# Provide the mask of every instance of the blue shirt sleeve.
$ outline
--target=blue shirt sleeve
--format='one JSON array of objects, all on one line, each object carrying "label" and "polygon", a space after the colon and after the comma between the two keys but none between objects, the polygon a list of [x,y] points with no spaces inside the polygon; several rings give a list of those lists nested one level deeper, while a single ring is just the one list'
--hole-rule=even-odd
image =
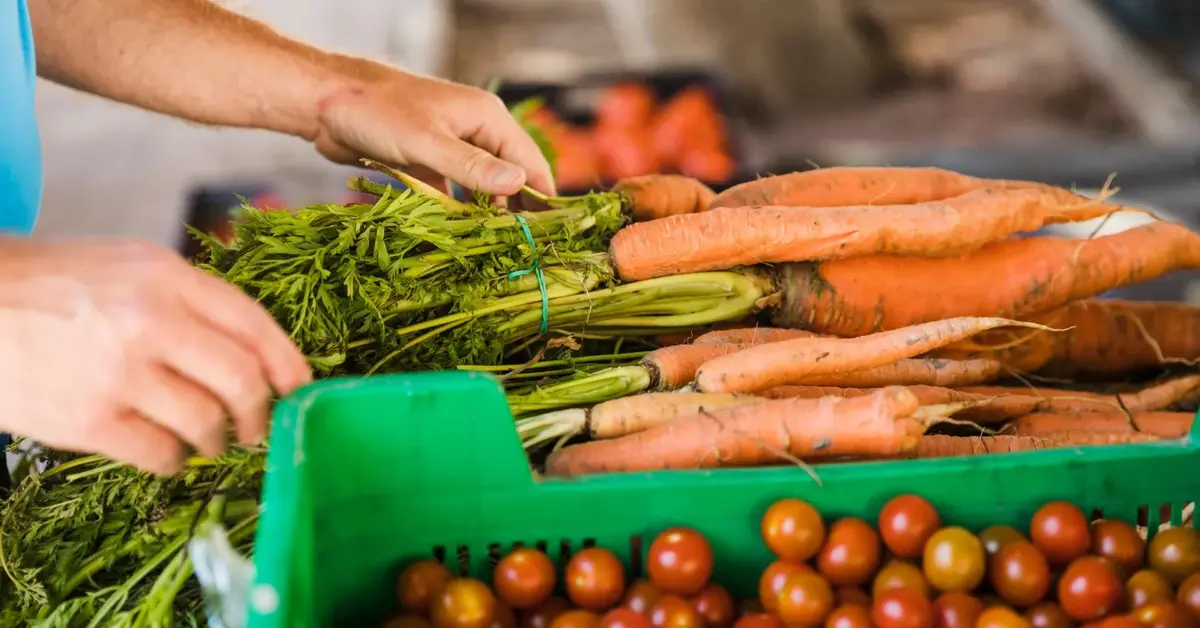
[{"label": "blue shirt sleeve", "polygon": [[34,98],[36,75],[33,39],[25,0],[0,1],[0,233],[28,234],[33,231],[41,201],[42,189],[42,153],[36,120]]}]

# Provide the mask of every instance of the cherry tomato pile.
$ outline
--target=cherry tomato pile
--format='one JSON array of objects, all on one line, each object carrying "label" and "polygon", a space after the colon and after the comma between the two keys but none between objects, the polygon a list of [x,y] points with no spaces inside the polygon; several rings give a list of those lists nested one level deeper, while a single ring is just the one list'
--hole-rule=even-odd
[{"label": "cherry tomato pile", "polygon": [[1074,626],[1200,628],[1200,533],[1188,526],[1160,531],[1148,544],[1133,525],[1117,520],[1090,521],[1078,507],[1066,502],[1048,503],[1035,512],[1027,534],[1008,526],[992,526],[976,533],[943,522],[936,508],[918,495],[902,495],[887,502],[874,525],[862,519],[844,518],[828,523],[810,503],[787,498],[770,505],[760,522],[762,539],[775,558],[760,575],[757,598],[737,603],[726,589],[712,580],[714,552],[704,535],[685,526],[665,530],[652,541],[646,556],[646,578],[630,581],[622,562],[610,551],[595,546],[573,554],[561,574],[549,557],[536,549],[520,548],[501,558],[494,569],[491,588],[479,580],[458,577],[431,559],[409,565],[398,579],[397,594],[402,614],[385,625],[389,628],[855,628],[1065,628]]},{"label": "cherry tomato pile", "polygon": [[651,86],[636,82],[621,82],[609,86],[602,91],[592,124],[585,126],[568,124],[546,106],[535,112],[531,120],[545,132],[557,155],[557,176],[559,188],[581,189],[629,177],[666,172],[678,172],[712,184],[726,183],[734,176],[736,168],[725,131],[725,120],[711,94],[701,85],[686,87],[662,103],[658,102]]}]

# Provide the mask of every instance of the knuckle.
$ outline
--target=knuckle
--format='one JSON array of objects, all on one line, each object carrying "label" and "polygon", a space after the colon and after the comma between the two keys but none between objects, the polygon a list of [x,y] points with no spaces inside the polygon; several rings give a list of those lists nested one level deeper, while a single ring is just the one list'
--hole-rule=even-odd
[{"label": "knuckle", "polygon": [[239,412],[244,412],[252,410],[262,405],[269,399],[270,389],[261,371],[252,366],[253,362],[242,362],[229,370],[229,389],[226,393],[230,411]]},{"label": "knuckle", "polygon": [[494,93],[481,90],[483,96],[484,104],[489,107],[501,109],[507,113],[508,109],[502,98],[498,95]]},{"label": "knuckle", "polygon": [[473,148],[464,155],[462,166],[463,171],[477,180],[481,180],[485,177],[486,172],[493,162],[494,158],[484,150],[477,148]]}]

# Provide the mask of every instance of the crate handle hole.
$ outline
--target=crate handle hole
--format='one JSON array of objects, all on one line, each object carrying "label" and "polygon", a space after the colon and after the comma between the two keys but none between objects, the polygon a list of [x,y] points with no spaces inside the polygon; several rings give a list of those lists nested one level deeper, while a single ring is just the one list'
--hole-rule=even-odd
[{"label": "crate handle hole", "polygon": [[493,568],[498,564],[502,557],[501,543],[490,543],[488,547],[487,559],[489,568]]},{"label": "crate handle hole", "polygon": [[434,558],[438,563],[445,564],[447,556],[447,552],[445,546],[439,545],[433,547],[432,553]]},{"label": "crate handle hole", "polygon": [[1149,510],[1148,506],[1138,506],[1136,524],[1143,527],[1148,526],[1148,514]]},{"label": "crate handle hole", "polygon": [[470,572],[470,550],[468,546],[464,545],[459,545],[456,552],[457,556],[457,561],[458,575],[461,577],[467,577]]},{"label": "crate handle hole", "polygon": [[1104,517],[1103,509],[1099,508],[1094,508],[1091,512],[1090,521],[1095,522],[1103,519]]},{"label": "crate handle hole", "polygon": [[629,552],[630,558],[630,571],[634,579],[642,577],[642,563],[643,541],[641,535],[635,535],[630,538]]}]

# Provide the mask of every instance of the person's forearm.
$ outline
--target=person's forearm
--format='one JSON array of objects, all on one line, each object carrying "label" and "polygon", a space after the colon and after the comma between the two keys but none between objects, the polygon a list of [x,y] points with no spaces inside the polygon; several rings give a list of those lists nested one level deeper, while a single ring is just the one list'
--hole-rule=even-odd
[{"label": "person's forearm", "polygon": [[362,60],[328,54],[286,38],[262,24],[226,10],[206,0],[29,0],[39,75],[53,81],[136,106],[203,123],[269,129],[313,139],[322,102],[341,93],[357,89],[356,85],[381,67]]}]

